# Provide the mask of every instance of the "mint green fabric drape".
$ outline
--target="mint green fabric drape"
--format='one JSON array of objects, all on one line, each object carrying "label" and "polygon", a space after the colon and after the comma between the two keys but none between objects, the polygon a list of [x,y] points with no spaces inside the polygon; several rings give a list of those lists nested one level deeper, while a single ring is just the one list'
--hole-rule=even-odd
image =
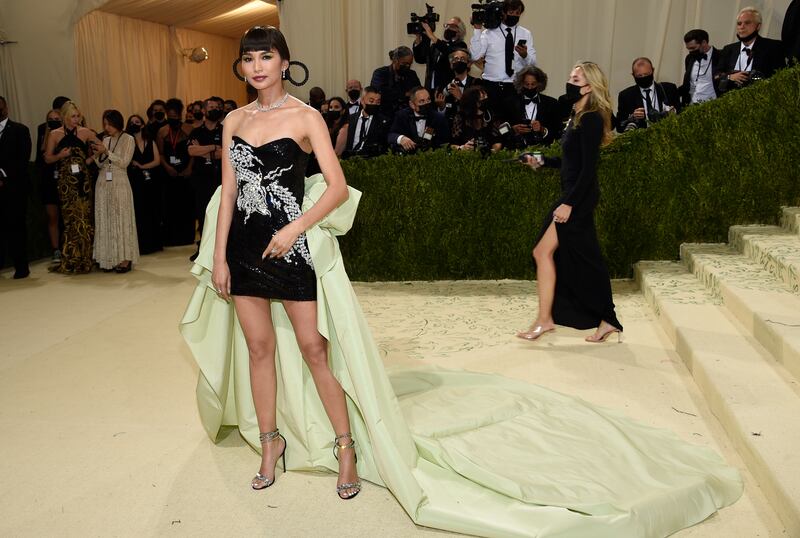
[{"label": "mint green fabric drape", "polygon": [[[359,192],[350,188],[350,199],[306,233],[318,280],[318,330],[329,342],[330,366],[346,392],[352,430],[357,441],[359,476],[389,490],[418,525],[483,536],[592,537],[662,537],[698,522],[739,498],[743,486],[738,471],[728,466],[711,450],[685,443],[670,432],[641,425],[617,413],[544,388],[496,376],[431,368],[386,371],[345,271],[336,238],[351,227],[360,196]],[[200,367],[197,392],[201,421],[213,441],[223,425],[237,426],[244,439],[259,452],[258,430],[249,384],[248,351],[232,305],[219,299],[210,283],[215,226],[205,226],[200,254],[192,271],[198,280],[180,328]],[[331,451],[334,434],[298,348],[290,323],[280,302],[271,303],[277,339],[278,425],[288,440],[287,465],[290,470],[338,470]],[[304,210],[318,200],[326,186],[320,174],[307,179]],[[208,206],[206,222],[215,223],[219,200],[219,189]]]}]

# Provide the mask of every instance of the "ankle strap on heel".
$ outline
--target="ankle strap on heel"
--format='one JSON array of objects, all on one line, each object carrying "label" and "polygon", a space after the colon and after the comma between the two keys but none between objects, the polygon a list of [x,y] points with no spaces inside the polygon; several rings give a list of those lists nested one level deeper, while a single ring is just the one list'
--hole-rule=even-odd
[{"label": "ankle strap on heel", "polygon": [[269,442],[274,440],[280,436],[278,428],[274,430],[269,432],[263,432],[259,433],[259,439],[262,444]]},{"label": "ankle strap on heel", "polygon": [[[343,434],[336,436],[334,440],[333,453],[334,457],[338,460],[338,455],[337,450],[353,448],[355,447],[355,441],[352,437],[351,433],[348,432]],[[339,444],[339,439],[347,439],[351,439],[349,443],[344,445]]]}]

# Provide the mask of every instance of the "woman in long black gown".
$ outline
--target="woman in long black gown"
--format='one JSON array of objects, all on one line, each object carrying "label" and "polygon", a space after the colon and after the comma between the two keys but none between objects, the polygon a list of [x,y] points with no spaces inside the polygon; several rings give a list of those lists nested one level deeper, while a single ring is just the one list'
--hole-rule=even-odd
[{"label": "woman in long black gown", "polygon": [[538,316],[529,330],[518,334],[521,339],[534,340],[555,329],[555,324],[585,329],[596,327],[595,333],[585,339],[589,342],[602,342],[614,332],[621,336],[623,328],[616,316],[608,271],[601,252],[594,223],[594,211],[600,196],[597,172],[600,145],[609,139],[611,126],[611,105],[607,79],[597,65],[591,62],[580,62],[573,69],[566,87],[566,99],[573,103],[573,112],[562,139],[562,159],[545,159],[544,164],[529,156],[526,163],[534,169],[544,166],[560,167],[562,195],[545,218],[533,252],[537,267],[537,283],[539,306]]},{"label": "woman in long black gown", "polygon": [[161,223],[162,210],[161,206],[162,196],[161,176],[159,172],[159,168],[161,161],[158,149],[154,141],[150,139],[143,118],[138,115],[131,115],[127,122],[126,131],[135,138],[135,149],[128,171],[134,202],[139,250],[142,255],[162,250]]}]

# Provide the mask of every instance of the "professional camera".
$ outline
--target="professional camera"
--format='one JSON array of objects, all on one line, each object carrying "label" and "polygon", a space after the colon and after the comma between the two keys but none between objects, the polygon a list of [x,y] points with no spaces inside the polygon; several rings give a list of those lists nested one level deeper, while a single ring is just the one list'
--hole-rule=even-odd
[{"label": "professional camera", "polygon": [[474,138],[474,149],[480,153],[484,157],[488,156],[491,152],[491,145],[487,139],[483,135],[479,135]]},{"label": "professional camera", "polygon": [[481,24],[484,28],[491,29],[497,28],[501,25],[503,10],[503,2],[498,0],[479,0],[479,3],[471,4],[472,12],[470,24]]},{"label": "professional camera", "polygon": [[650,123],[654,123],[668,116],[669,111],[663,111],[663,112],[653,109],[648,110],[647,118]]},{"label": "professional camera", "polygon": [[412,35],[424,34],[424,31],[421,25],[423,22],[428,24],[432,32],[435,31],[436,24],[440,19],[440,15],[434,12],[434,7],[426,3],[426,7],[427,11],[425,15],[420,16],[413,12],[410,15],[411,22],[407,23],[407,34]]}]

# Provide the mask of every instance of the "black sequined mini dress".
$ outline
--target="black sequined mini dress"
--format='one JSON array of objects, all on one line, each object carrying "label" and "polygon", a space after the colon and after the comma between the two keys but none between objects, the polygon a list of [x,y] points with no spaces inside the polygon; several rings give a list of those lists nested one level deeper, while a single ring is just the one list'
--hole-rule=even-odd
[{"label": "black sequined mini dress", "polygon": [[300,235],[290,251],[282,258],[261,258],[273,235],[287,224],[301,216],[305,174],[309,156],[292,138],[281,138],[256,147],[234,135],[229,151],[230,159],[235,175],[238,191],[227,243],[227,260],[230,270],[232,295],[301,301],[316,300],[316,277],[305,234]]}]

